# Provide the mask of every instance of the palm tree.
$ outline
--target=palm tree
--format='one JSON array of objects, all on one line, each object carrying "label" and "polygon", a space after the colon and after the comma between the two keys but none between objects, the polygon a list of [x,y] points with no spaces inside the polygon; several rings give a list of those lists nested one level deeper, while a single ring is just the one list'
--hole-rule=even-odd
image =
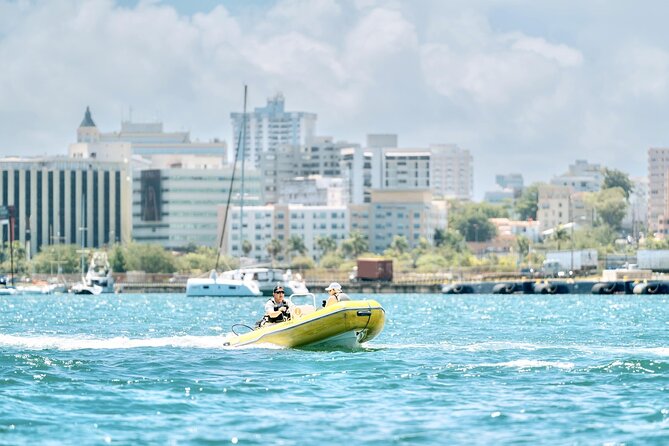
[{"label": "palm tree", "polygon": [[560,243],[565,241],[569,239],[569,235],[566,229],[561,225],[558,225],[554,230],[552,237],[557,243],[557,249],[559,252],[560,248]]},{"label": "palm tree", "polygon": [[351,241],[352,254],[356,257],[365,252],[368,251],[368,243],[363,234],[359,232],[355,231],[350,234],[349,240]]},{"label": "palm tree", "polygon": [[273,239],[267,244],[266,249],[271,259],[272,265],[274,265],[274,262],[277,255],[281,253],[282,249],[282,246],[280,241],[276,239]]},{"label": "palm tree", "polygon": [[294,235],[288,239],[287,243],[287,247],[286,251],[292,258],[292,254],[296,252],[303,255],[307,252],[306,246],[305,246],[304,241],[300,236]]},{"label": "palm tree", "polygon": [[241,246],[244,257],[248,257],[249,253],[252,251],[253,247],[250,241],[245,239],[242,243],[242,246]]},{"label": "palm tree", "polygon": [[398,254],[402,254],[409,249],[409,244],[405,236],[395,235],[392,240],[389,248],[394,251]]},{"label": "palm tree", "polygon": [[337,250],[337,245],[336,241],[333,237],[329,236],[318,236],[315,241],[316,246],[321,252],[323,254]]}]

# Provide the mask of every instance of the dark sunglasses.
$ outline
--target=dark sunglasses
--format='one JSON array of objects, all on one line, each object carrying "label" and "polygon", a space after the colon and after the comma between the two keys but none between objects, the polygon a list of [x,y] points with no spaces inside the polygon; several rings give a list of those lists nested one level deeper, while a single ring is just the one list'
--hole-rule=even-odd
[{"label": "dark sunglasses", "polygon": [[276,291],[273,293],[278,294],[285,294],[285,292],[283,291]]}]

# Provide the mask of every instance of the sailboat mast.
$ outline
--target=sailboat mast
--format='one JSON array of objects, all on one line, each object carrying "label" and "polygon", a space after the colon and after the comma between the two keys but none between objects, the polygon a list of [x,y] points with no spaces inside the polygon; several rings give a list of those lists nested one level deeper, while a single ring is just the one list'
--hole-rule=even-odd
[{"label": "sailboat mast", "polygon": [[[244,237],[243,239],[243,224],[244,220],[243,215],[244,208],[245,164],[245,151],[246,129],[246,115],[247,93],[247,87],[245,84],[244,91],[244,104],[242,124],[242,134],[240,147],[241,153],[241,180],[240,203],[240,250],[243,254]],[[240,254],[240,259],[242,258]]]},{"label": "sailboat mast", "polygon": [[[242,123],[239,133],[235,152],[235,156],[233,161],[232,172],[226,205],[226,210],[224,216],[219,244],[215,266],[215,270],[218,270],[219,263],[224,239],[231,202],[232,194],[233,190],[237,164],[240,153],[240,149],[242,142],[242,136],[245,136],[247,99],[247,87],[245,84],[244,89],[244,101]],[[243,185],[242,187],[242,198],[243,196]],[[243,206],[243,198],[241,202]],[[241,221],[243,225],[243,220],[241,220]]]}]

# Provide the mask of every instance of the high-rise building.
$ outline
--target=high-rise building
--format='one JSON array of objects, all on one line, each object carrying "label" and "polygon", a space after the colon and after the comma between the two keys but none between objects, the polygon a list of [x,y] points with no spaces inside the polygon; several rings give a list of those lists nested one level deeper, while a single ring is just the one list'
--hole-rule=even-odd
[{"label": "high-rise building", "polygon": [[[294,146],[303,147],[307,145],[315,135],[315,131],[317,115],[313,113],[301,112],[285,112],[285,100],[283,95],[279,93],[274,98],[269,98],[265,107],[256,107],[254,112],[248,113],[245,120],[243,113],[231,113],[233,150],[238,150],[238,147],[242,147],[247,161],[251,162],[256,167],[262,169],[261,162],[264,153],[277,153],[279,148],[283,146]],[[245,131],[241,133],[241,129],[243,121],[247,122]],[[244,141],[239,141],[240,136],[244,134]]]},{"label": "high-rise building", "polygon": [[[85,247],[97,248],[110,243],[130,241],[131,222],[130,203],[131,188],[130,173],[127,163],[103,161],[94,159],[77,159],[62,157],[39,157],[35,158],[6,158],[0,160],[0,205],[12,206],[15,219],[13,239],[26,243],[27,252],[34,254],[47,244],[75,244]],[[4,225],[1,234],[3,244],[10,239],[9,225]]]},{"label": "high-rise building", "polygon": [[432,183],[431,187],[437,197],[452,198],[463,200],[471,200],[473,196],[473,180],[474,176],[473,165],[473,157],[468,149],[463,149],[454,144],[436,144],[430,146],[432,164],[431,173]]},{"label": "high-rise building", "polygon": [[551,184],[556,185],[570,187],[573,192],[596,192],[600,190],[603,182],[603,174],[600,164],[593,164],[589,163],[585,160],[576,160],[575,164],[570,165],[567,173],[556,177],[551,180]]},{"label": "high-rise building", "polygon": [[438,197],[468,200],[472,198],[473,190],[473,163],[471,155],[468,150],[464,150],[455,145],[433,145],[428,148],[398,148],[378,146],[367,148],[346,148],[341,150],[342,174],[351,204],[371,203],[371,189],[402,189],[406,190],[429,189]]},{"label": "high-rise building", "polygon": [[669,148],[650,148],[648,151],[648,227],[650,234],[656,234],[662,236],[667,233],[667,218],[668,214],[667,211],[669,195],[667,191],[667,181],[669,181]]}]

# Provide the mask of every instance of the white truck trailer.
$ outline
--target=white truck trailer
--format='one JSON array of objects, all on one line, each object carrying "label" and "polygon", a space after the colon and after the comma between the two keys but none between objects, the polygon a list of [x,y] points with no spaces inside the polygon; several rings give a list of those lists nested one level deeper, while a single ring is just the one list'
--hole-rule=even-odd
[{"label": "white truck trailer", "polygon": [[580,250],[571,250],[551,251],[547,252],[545,264],[550,265],[553,270],[557,264],[559,266],[559,270],[565,272],[567,275],[571,270],[575,273],[581,273],[596,270],[598,263],[598,254],[596,249],[584,249]]}]

